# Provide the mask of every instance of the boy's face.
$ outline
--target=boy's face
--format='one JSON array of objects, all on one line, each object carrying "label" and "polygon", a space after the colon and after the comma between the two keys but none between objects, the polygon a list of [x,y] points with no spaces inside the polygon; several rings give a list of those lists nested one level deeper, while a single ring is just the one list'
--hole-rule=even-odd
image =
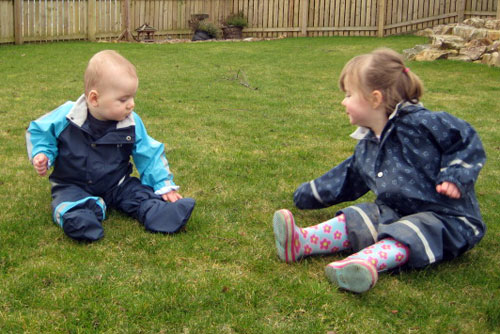
[{"label": "boy's face", "polygon": [[89,92],[88,100],[88,104],[92,115],[96,118],[103,121],[107,120],[122,121],[130,115],[135,106],[134,100],[138,87],[138,78],[124,71],[113,69],[108,72],[104,82],[100,86],[99,90],[93,95]]}]

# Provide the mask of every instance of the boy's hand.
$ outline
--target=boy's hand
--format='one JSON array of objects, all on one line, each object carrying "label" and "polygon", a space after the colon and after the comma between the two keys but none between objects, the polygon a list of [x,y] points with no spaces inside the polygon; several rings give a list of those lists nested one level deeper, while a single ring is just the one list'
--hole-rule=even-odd
[{"label": "boy's hand", "polygon": [[460,191],[456,185],[450,182],[444,182],[436,186],[436,191],[441,194],[449,197],[455,199],[457,199],[461,197],[461,195]]},{"label": "boy's hand", "polygon": [[176,191],[171,191],[167,193],[162,195],[163,200],[167,202],[175,202],[179,199],[184,198]]},{"label": "boy's hand", "polygon": [[47,174],[49,158],[44,154],[42,153],[38,153],[33,159],[33,165],[36,171],[40,176],[44,176]]}]

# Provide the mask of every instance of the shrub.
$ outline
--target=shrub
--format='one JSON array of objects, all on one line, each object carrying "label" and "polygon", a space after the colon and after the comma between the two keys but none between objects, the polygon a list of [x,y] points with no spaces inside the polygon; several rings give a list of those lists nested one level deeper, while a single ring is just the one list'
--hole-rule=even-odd
[{"label": "shrub", "polygon": [[248,23],[247,20],[244,15],[243,12],[239,12],[228,16],[228,17],[225,22],[225,25],[228,26],[232,26],[244,28],[247,27]]},{"label": "shrub", "polygon": [[221,29],[214,24],[209,22],[201,21],[198,24],[198,25],[196,30],[203,31],[205,32],[213,38],[220,38],[222,34],[222,33]]}]

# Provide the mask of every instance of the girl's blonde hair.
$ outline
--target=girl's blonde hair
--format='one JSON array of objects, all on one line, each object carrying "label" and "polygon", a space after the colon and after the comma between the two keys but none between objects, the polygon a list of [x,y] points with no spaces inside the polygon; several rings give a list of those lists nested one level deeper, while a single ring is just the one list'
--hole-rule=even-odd
[{"label": "girl's blonde hair", "polygon": [[85,96],[93,89],[103,88],[106,83],[106,77],[110,75],[109,69],[118,68],[123,70],[132,77],[137,78],[136,67],[124,57],[115,51],[111,50],[104,50],[97,53],[90,59],[84,75],[84,80]]},{"label": "girl's blonde hair", "polygon": [[404,101],[408,101],[414,103],[418,103],[423,93],[423,85],[419,77],[408,69],[405,65],[402,56],[390,49],[385,48],[381,48],[370,53],[354,57],[344,67],[340,75],[339,84],[341,90],[346,92],[345,83],[349,79],[349,85],[360,90],[365,99],[370,100],[372,91],[379,90],[383,96],[383,104],[388,116],[392,113],[399,102]]}]

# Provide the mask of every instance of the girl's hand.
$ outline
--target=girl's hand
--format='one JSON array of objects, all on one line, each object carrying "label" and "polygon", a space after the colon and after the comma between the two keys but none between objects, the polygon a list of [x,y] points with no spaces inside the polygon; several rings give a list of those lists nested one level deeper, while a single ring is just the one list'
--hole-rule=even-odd
[{"label": "girl's hand", "polygon": [[162,195],[163,200],[167,202],[175,202],[179,199],[184,198],[176,191],[171,191],[167,193]]},{"label": "girl's hand", "polygon": [[449,197],[455,199],[457,199],[461,197],[461,195],[460,191],[456,185],[450,182],[446,181],[436,186],[436,191],[441,194]]},{"label": "girl's hand", "polygon": [[37,173],[41,176],[45,176],[47,173],[48,167],[48,163],[49,159],[48,158],[45,154],[41,153],[38,153],[33,159],[33,165]]}]

